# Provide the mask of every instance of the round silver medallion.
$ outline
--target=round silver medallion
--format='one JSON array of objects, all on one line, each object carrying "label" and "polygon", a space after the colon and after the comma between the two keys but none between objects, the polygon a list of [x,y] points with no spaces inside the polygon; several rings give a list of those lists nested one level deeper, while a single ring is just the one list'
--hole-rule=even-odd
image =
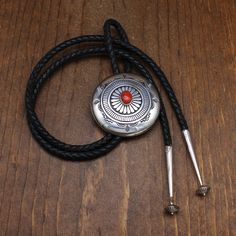
[{"label": "round silver medallion", "polygon": [[136,136],[148,130],[154,123],[159,115],[160,107],[159,95],[153,85],[141,77],[137,75],[124,73],[112,76],[101,83],[96,89],[93,95],[91,106],[93,115],[98,124],[106,131],[121,136]]}]

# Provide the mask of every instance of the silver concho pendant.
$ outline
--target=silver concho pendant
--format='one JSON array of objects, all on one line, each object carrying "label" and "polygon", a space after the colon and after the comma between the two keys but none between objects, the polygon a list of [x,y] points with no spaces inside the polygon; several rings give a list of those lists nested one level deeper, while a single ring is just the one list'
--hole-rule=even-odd
[{"label": "silver concho pendant", "polygon": [[127,137],[139,135],[148,130],[154,124],[158,117],[160,110],[160,100],[157,92],[154,86],[142,77],[137,75],[126,73],[115,75],[110,77],[104,81],[96,88],[92,98],[91,107],[92,113],[97,123],[107,132],[120,136]]}]

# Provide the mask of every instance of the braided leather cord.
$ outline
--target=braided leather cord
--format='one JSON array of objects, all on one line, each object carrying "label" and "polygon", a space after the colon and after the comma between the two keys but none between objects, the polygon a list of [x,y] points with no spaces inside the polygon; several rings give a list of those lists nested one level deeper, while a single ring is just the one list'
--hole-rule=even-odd
[{"label": "braided leather cord", "polygon": [[[137,71],[155,86],[159,94],[161,103],[160,120],[165,145],[170,145],[172,144],[168,121],[162,99],[153,79],[148,69],[155,73],[163,86],[169,98],[179,123],[181,130],[186,129],[187,124],[173,90],[170,85],[164,74],[154,61],[139,49],[129,43],[127,36],[123,28],[117,21],[110,19],[105,22],[104,27],[104,35],[88,35],[82,36],[65,41],[52,49],[42,57],[33,70],[30,76],[27,86],[25,98],[25,102],[28,124],[34,137],[43,148],[50,153],[66,160],[79,161],[91,160],[99,157],[107,153],[117,146],[124,138],[108,133],[101,139],[92,143],[84,145],[73,145],[62,142],[51,135],[43,126],[39,120],[35,111],[35,105],[37,96],[46,80],[53,75],[54,72],[73,60],[78,60],[90,56],[110,56],[112,68],[114,74],[120,73],[117,59],[121,60],[124,64],[125,72],[129,72],[131,68]],[[74,45],[77,45],[86,43],[86,47],[81,49],[70,52],[64,55],[47,66],[48,62],[61,51]],[[113,37],[111,33],[111,27],[115,28],[117,36]]]}]

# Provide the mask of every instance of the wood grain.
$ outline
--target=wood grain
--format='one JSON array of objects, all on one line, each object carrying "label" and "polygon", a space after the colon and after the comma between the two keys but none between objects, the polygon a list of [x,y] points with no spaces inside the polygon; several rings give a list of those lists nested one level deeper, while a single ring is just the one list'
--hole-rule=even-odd
[{"label": "wood grain", "polygon": [[[128,235],[132,236],[165,235],[236,235],[236,213],[235,208],[236,190],[235,186],[236,122],[236,4],[234,0],[167,0],[151,1],[65,0],[1,0],[0,11],[0,236],[23,235],[47,235],[115,236]],[[110,17],[117,18],[127,30],[131,42],[146,52],[158,62],[166,73],[176,92],[188,121],[193,138],[200,167],[206,181],[213,189],[207,198],[201,199],[195,196],[196,178],[178,126],[169,104],[165,101],[174,142],[175,197],[181,208],[179,215],[171,218],[163,214],[163,207],[166,203],[167,193],[166,167],[160,126],[156,125],[152,130],[143,136],[125,142],[103,158],[89,163],[76,163],[64,162],[45,153],[32,138],[26,123],[24,107],[24,94],[28,78],[33,66],[45,52],[61,41],[83,34],[101,34],[103,22]],[[89,109],[89,98],[96,85],[111,73],[109,61],[99,58],[94,58],[71,64],[57,73],[46,85],[37,104],[37,111],[42,122],[53,135],[67,142],[78,144],[92,142],[103,135],[92,120]]]}]

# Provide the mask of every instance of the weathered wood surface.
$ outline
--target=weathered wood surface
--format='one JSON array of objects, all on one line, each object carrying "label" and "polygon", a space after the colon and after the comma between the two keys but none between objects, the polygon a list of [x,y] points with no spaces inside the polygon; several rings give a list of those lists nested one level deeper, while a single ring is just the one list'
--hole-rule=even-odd
[{"label": "weathered wood surface", "polygon": [[[236,118],[236,6],[235,0],[201,0],[121,1],[29,0],[2,0],[0,6],[0,235],[39,235],[79,235],[83,236],[106,235],[113,236],[134,235],[236,235],[235,202],[236,192],[235,188]],[[126,28],[131,42],[152,56],[162,67],[174,88],[186,115],[193,138],[200,167],[205,177],[205,181],[211,185],[212,190],[208,197],[201,199],[195,196],[196,179],[177,123],[168,103],[167,108],[174,140],[175,195],[181,210],[178,216],[170,217],[163,214],[163,208],[166,204],[167,197],[165,161],[160,126],[156,125],[151,131],[140,137],[123,143],[104,158],[88,163],[76,163],[64,162],[45,153],[32,138],[26,123],[24,107],[24,93],[28,77],[33,66],[45,52],[63,40],[83,34],[101,34],[104,20],[111,17],[118,19]],[[92,120],[89,109],[89,97],[99,81],[111,74],[109,62],[100,58],[95,58],[71,64],[56,74],[46,85],[37,104],[37,108],[41,121],[53,135],[67,142],[79,144],[98,139],[102,134]]]}]

